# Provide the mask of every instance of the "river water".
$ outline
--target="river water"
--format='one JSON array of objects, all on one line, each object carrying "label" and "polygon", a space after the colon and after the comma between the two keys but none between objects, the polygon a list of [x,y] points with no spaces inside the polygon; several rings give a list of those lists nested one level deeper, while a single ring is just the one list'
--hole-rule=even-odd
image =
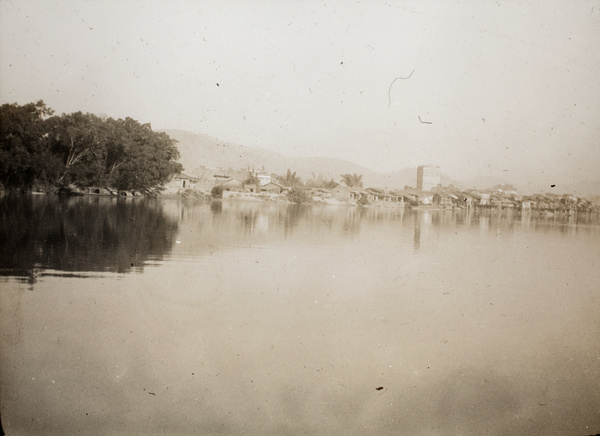
[{"label": "river water", "polygon": [[600,434],[600,226],[597,218],[586,216],[541,216],[513,213],[475,213],[234,202],[210,203],[148,199],[72,198],[37,195],[0,197],[0,365],[2,426],[7,434],[130,434],[277,435],[290,434],[471,435]]}]

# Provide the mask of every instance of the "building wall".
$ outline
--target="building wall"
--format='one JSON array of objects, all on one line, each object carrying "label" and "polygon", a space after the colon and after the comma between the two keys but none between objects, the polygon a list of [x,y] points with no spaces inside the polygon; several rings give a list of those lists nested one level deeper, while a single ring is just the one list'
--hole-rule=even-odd
[{"label": "building wall", "polygon": [[417,190],[429,191],[436,186],[441,183],[441,172],[439,167],[435,166],[424,165],[417,168]]}]

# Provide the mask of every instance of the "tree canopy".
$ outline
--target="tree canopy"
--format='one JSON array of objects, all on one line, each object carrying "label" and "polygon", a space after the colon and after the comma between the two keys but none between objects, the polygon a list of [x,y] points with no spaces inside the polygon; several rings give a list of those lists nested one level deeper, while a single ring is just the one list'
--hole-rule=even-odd
[{"label": "tree canopy", "polygon": [[329,180],[325,179],[322,174],[315,175],[315,173],[312,173],[312,177],[307,181],[307,185],[312,188],[318,188],[333,189],[339,185],[333,178]]},{"label": "tree canopy", "polygon": [[362,181],[363,175],[360,175],[355,173],[353,174],[344,174],[340,175],[344,184],[349,187],[360,187],[364,186]]},{"label": "tree canopy", "polygon": [[303,184],[302,183],[301,177],[297,176],[295,170],[293,173],[290,168],[289,170],[288,168],[285,178],[283,178],[283,182],[286,186],[291,187],[295,187]]},{"label": "tree canopy", "polygon": [[117,120],[80,112],[57,115],[41,101],[21,106],[16,103],[0,105],[0,183],[8,188],[23,188],[60,186],[73,183],[82,186],[102,185],[120,189],[149,189],[167,182],[173,174],[182,170],[182,165],[176,162],[179,156],[175,141],[165,133],[152,131],[150,124],[142,124],[129,117]]}]

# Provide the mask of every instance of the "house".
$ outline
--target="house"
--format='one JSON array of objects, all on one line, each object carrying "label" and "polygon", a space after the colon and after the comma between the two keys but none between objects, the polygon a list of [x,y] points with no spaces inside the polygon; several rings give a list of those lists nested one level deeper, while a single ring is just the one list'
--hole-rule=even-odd
[{"label": "house", "polygon": [[445,191],[452,195],[456,198],[456,206],[462,208],[466,208],[468,209],[474,207],[478,203],[478,199],[472,194],[468,191],[464,191],[456,188],[447,188]]},{"label": "house", "polygon": [[417,206],[418,204],[418,193],[419,191],[412,189],[405,189],[398,191],[394,191],[397,195],[401,196],[405,204],[409,205],[410,206]]},{"label": "house", "polygon": [[358,201],[362,199],[363,198],[369,199],[369,193],[365,190],[361,188],[356,187],[352,187],[351,189],[350,187],[350,200]]},{"label": "house", "polygon": [[240,180],[232,179],[222,184],[223,189],[226,191],[238,192],[242,192],[243,190],[243,184]]},{"label": "house", "polygon": [[385,199],[385,193],[383,190],[375,188],[368,188],[364,191],[366,191],[368,200],[373,202],[378,201],[384,201]]},{"label": "house", "polygon": [[433,194],[433,205],[438,207],[450,209],[454,207],[455,202],[458,202],[458,198],[455,196],[444,191],[440,191]]},{"label": "house", "polygon": [[491,206],[491,195],[488,193],[481,193],[480,205],[481,206],[487,207]]},{"label": "house", "polygon": [[336,200],[341,201],[358,201],[363,197],[367,197],[367,192],[361,188],[355,187],[348,187],[345,183],[341,183],[341,184],[330,190],[330,197]]},{"label": "house", "polygon": [[331,197],[339,201],[348,201],[352,198],[351,189],[352,188],[350,188],[344,184],[341,184],[330,190],[330,193]]},{"label": "house", "polygon": [[213,182],[215,186],[224,184],[225,183],[231,180],[232,180],[231,176],[224,174],[214,174],[213,177]]},{"label": "house", "polygon": [[420,205],[433,205],[433,194],[424,192],[419,196],[418,201]]},{"label": "house", "polygon": [[174,174],[171,179],[167,184],[167,188],[174,188],[181,189],[196,188],[196,183],[198,179],[196,176],[185,172],[179,172],[181,173]]},{"label": "house", "polygon": [[309,192],[313,197],[324,198],[329,198],[333,195],[329,189],[321,188],[309,188]]},{"label": "house", "polygon": [[[259,182],[260,186],[265,186],[272,182],[271,175],[270,175],[265,171],[256,171],[255,175]],[[262,192],[262,187],[261,190]]]},{"label": "house", "polygon": [[[269,181],[269,182],[263,185],[261,182],[260,188],[260,192],[263,193],[276,194],[280,194],[284,192],[285,188],[281,185],[275,182],[271,181]],[[269,179],[270,180],[270,176]]]},{"label": "house", "polygon": [[410,204],[410,199],[406,196],[404,195],[400,192],[394,190],[390,190],[389,193],[392,202],[396,203],[400,203],[401,206],[405,206],[406,204]]}]

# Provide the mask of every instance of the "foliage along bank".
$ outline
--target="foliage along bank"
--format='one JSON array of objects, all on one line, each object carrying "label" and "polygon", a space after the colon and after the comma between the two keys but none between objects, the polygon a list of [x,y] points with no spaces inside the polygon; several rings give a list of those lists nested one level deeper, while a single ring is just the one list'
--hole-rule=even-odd
[{"label": "foliage along bank", "polygon": [[28,189],[51,190],[71,184],[82,186],[108,186],[123,190],[148,190],[166,183],[173,174],[182,171],[182,164],[175,162],[179,157],[176,142],[165,133],[152,131],[150,124],[142,124],[131,118],[113,119],[80,112],[58,115],[41,100],[27,105],[7,104],[0,106],[0,185],[7,189]]}]

